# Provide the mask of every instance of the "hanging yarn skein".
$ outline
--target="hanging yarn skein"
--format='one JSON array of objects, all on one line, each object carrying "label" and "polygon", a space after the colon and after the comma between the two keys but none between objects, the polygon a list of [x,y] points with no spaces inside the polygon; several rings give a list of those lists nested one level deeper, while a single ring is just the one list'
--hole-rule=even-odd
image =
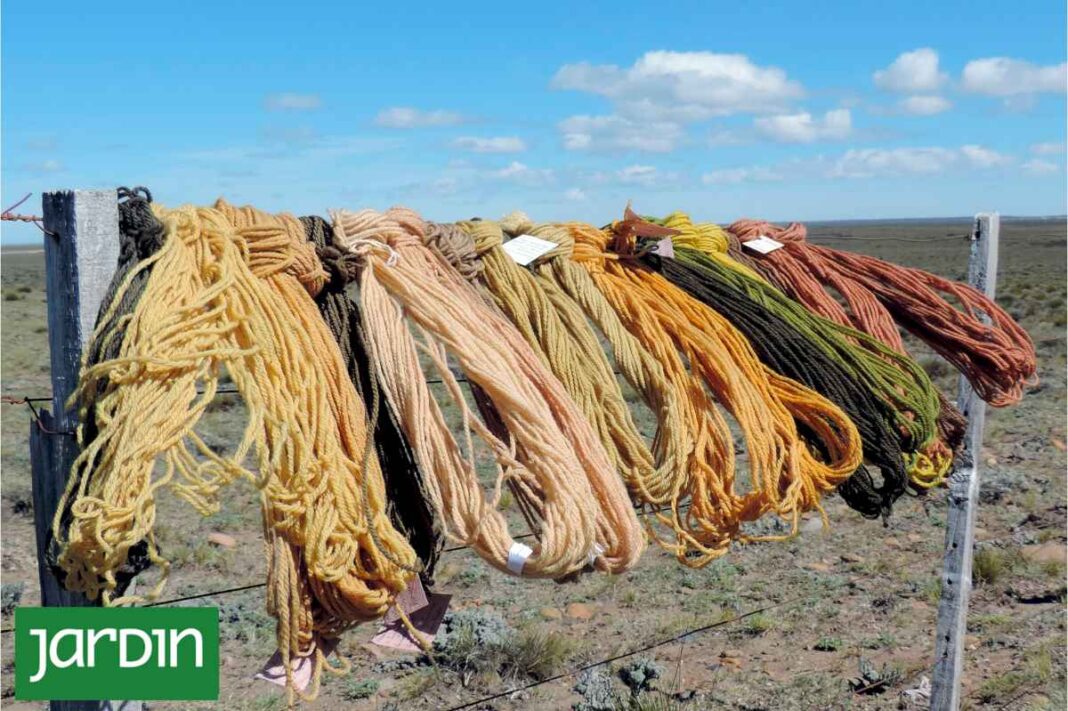
[{"label": "hanging yarn skein", "polygon": [[406,535],[421,563],[420,574],[425,584],[432,585],[434,569],[444,545],[444,539],[425,489],[425,474],[418,469],[410,445],[401,429],[396,415],[380,395],[381,388],[366,349],[360,311],[346,292],[347,285],[358,278],[358,258],[345,251],[335,242],[331,226],[321,216],[300,217],[309,240],[314,246],[318,257],[329,277],[323,288],[314,298],[324,320],[337,342],[351,380],[361,396],[374,424],[373,439],[385,482],[389,511],[395,527]]},{"label": "hanging yarn skein", "polygon": [[744,334],[762,361],[776,372],[793,379],[822,394],[843,409],[857,427],[861,437],[865,459],[879,467],[883,481],[878,486],[864,467],[860,468],[838,488],[846,502],[854,509],[871,518],[887,514],[893,501],[904,492],[907,479],[900,439],[892,425],[896,412],[880,400],[831,356],[785,318],[753,299],[731,282],[730,276],[743,276],[738,273],[721,274],[726,270],[700,253],[681,244],[682,233],[674,238],[674,257],[665,258],[649,255],[646,259],[674,284],[701,301],[713,307]]},{"label": "hanging yarn skein", "polygon": [[[88,343],[84,359],[87,367],[118,357],[127,325],[145,287],[152,270],[151,265],[139,268],[139,264],[156,253],[164,242],[164,227],[153,215],[150,205],[152,198],[150,191],[143,187],[127,188],[121,187],[117,189],[119,219],[120,251],[117,267],[101,304],[95,328],[101,335]],[[148,544],[145,539],[130,547],[126,562],[115,571],[117,594],[123,594],[132,579],[152,565],[148,555]],[[46,534],[48,540],[46,554],[50,569],[62,584],[67,574],[57,563],[59,548],[51,528]],[[82,436],[82,446],[91,443],[96,436],[96,422],[94,413],[86,418]],[[60,514],[60,529],[65,532],[71,524],[73,499],[67,498]],[[97,385],[98,393],[102,394],[107,390],[108,382],[104,377]],[[116,302],[116,295],[121,292],[121,298]],[[67,486],[78,486],[69,481]]]},{"label": "hanging yarn skein", "polygon": [[[780,249],[749,261],[801,302],[826,318],[849,324],[883,341],[901,353],[905,350],[895,323],[915,334],[965,375],[982,398],[994,406],[1010,405],[1021,400],[1024,386],[1035,379],[1036,363],[1034,345],[1027,333],[1003,310],[978,290],[918,269],[897,266],[876,258],[807,243],[805,226],[795,222],[785,228],[755,220],[738,220],[727,229],[743,243],[764,234],[785,245]],[[845,300],[847,310],[826,291],[831,288]],[[957,309],[947,296],[961,305]]]},{"label": "hanging yarn skein", "polygon": [[[156,493],[165,486],[206,515],[220,510],[220,489],[238,478],[248,479],[260,489],[268,557],[267,610],[278,619],[277,636],[292,701],[294,657],[315,655],[315,673],[309,697],[317,693],[319,674],[328,667],[316,637],[332,637],[356,623],[381,617],[417,567],[415,554],[387,516],[383,479],[370,444],[367,420],[337,347],[310,297],[325,284],[326,275],[296,218],[278,217],[219,201],[214,208],[153,208],[167,235],[161,248],[136,268],[153,270],[126,326],[118,356],[82,369],[78,393],[83,423],[91,413],[97,434],[76,460],[66,498],[72,499],[70,526],[64,530],[59,514],[53,526],[67,587],[116,605],[136,600],[112,597],[118,570],[133,545],[145,539],[149,557],[164,573],[149,596],[159,595],[170,567],[156,546],[153,530]],[[193,429],[215,395],[224,369],[238,387],[248,413],[246,430],[232,455],[216,454]],[[100,320],[108,323],[136,272],[131,272]],[[255,472],[244,464],[251,456]]]},{"label": "hanging yarn skein", "polygon": [[[644,546],[641,529],[623,485],[610,466],[607,454],[562,387],[507,320],[486,305],[464,278],[425,244],[424,222],[412,211],[394,207],[387,212],[338,210],[331,213],[336,238],[365,261],[359,283],[367,340],[384,389],[398,414],[422,470],[434,473],[427,488],[451,538],[470,547],[498,569],[525,576],[563,578],[591,564],[614,573],[635,564]],[[510,478],[536,506],[542,525],[534,550],[512,540],[499,506],[502,484]],[[495,405],[512,439],[503,442],[471,413],[446,361],[451,353],[469,380],[479,385]],[[462,453],[422,375],[419,352],[433,363],[461,414],[466,454]],[[472,431],[491,447],[499,470],[488,501],[472,460]],[[423,337],[419,347],[410,332],[405,315]]]},{"label": "hanging yarn skein", "polygon": [[[938,392],[923,369],[908,356],[895,352],[876,339],[854,329],[820,317],[786,296],[751,270],[733,261],[727,254],[728,237],[720,227],[711,223],[694,224],[684,213],[673,213],[661,222],[678,233],[671,238],[676,247],[676,264],[665,264],[665,269],[699,269],[708,288],[719,288],[717,282],[742,292],[765,310],[778,315],[840,365],[881,403],[880,407],[865,407],[867,419],[881,412],[897,432],[898,450],[906,454],[910,482],[917,487],[927,488],[942,481],[952,464],[952,450],[939,439],[938,422],[940,401]],[[871,454],[875,442],[868,437],[865,447],[866,456]],[[894,476],[887,468],[888,462],[879,462],[885,478]],[[810,370],[818,370],[803,359],[800,364]],[[732,319],[744,331],[745,326]],[[860,425],[853,412],[850,416]],[[757,347],[754,336],[749,339]]]},{"label": "hanging yarn skein", "polygon": [[[666,445],[659,468],[637,429],[611,366],[581,307],[555,284],[540,281],[504,251],[502,226],[494,221],[460,222],[460,226],[472,238],[476,254],[484,265],[481,274],[495,303],[510,319],[526,340],[543,358],[590,422],[636,501],[648,511],[677,504],[686,456],[686,442],[672,430],[662,438]],[[668,408],[674,408],[674,394],[669,392],[660,398]]]},{"label": "hanging yarn skein", "polygon": [[[820,508],[820,496],[845,480],[861,463],[861,450],[858,432],[842,411],[817,394],[764,368],[744,338],[723,318],[635,260],[633,239],[577,223],[567,225],[575,242],[573,259],[585,268],[630,331],[663,363],[666,372],[688,405],[696,446],[692,461],[697,489],[686,515],[703,530],[702,549],[692,551],[680,560],[696,566],[722,555],[731,540],[749,540],[740,526],[771,511],[788,520],[795,531],[801,512]],[[732,414],[744,434],[749,457],[749,492],[736,492],[733,437],[722,414],[705,389],[706,384],[718,402]],[[821,439],[827,462],[816,461],[797,434],[795,416]]]}]

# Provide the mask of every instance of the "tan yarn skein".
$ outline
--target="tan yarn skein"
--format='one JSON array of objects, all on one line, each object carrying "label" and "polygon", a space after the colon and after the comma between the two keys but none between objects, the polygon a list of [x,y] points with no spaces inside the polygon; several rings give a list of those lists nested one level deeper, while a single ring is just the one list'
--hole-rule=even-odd
[{"label": "tan yarn skein", "polygon": [[[500,226],[511,235],[528,234],[562,245],[532,262],[533,275],[521,269],[494,243],[494,223],[488,230],[479,223],[469,223],[472,233],[486,236],[480,243],[486,265],[487,281],[492,285],[510,281],[529,294],[530,301],[557,316],[559,325],[548,319],[546,331],[525,334],[536,339],[536,344],[595,426],[637,502],[674,533],[670,541],[652,526],[649,532],[657,542],[674,553],[685,545],[684,523],[678,510],[688,486],[688,461],[693,444],[675,391],[667,382],[661,366],[622,325],[614,311],[595,286],[586,271],[568,259],[573,241],[565,228],[554,225],[534,225],[524,214],[514,213],[501,221]],[[586,317],[590,317],[607,339],[622,374],[656,415],[657,428],[650,451],[634,424],[609,360]],[[562,326],[564,337],[549,337]],[[508,290],[500,289],[502,300]]]},{"label": "tan yarn skein", "polygon": [[[634,565],[643,547],[640,527],[623,487],[612,471],[606,455],[558,382],[510,324],[486,305],[460,274],[424,244],[424,223],[415,213],[402,207],[387,211],[331,212],[338,241],[367,260],[360,279],[360,298],[366,320],[368,340],[386,393],[402,417],[401,423],[423,468],[435,476],[429,488],[451,539],[470,545],[496,568],[516,572],[508,557],[517,547],[497,506],[503,481],[511,477],[536,504],[543,525],[538,543],[519,568],[525,576],[561,578],[591,563],[615,573]],[[467,455],[462,454],[423,378],[416,344],[403,317],[410,318],[424,338],[421,350],[431,358],[463,416]],[[496,406],[513,440],[501,442],[470,412],[446,363],[446,353],[454,355],[468,379],[480,385]],[[487,500],[470,459],[472,430],[491,446],[500,468],[491,499]]]}]

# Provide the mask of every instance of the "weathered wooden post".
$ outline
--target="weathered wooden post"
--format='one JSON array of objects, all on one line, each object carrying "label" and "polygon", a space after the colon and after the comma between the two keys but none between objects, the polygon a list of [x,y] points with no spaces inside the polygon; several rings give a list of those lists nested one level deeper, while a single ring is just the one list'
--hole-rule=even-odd
[{"label": "weathered wooden post", "polygon": [[[948,518],[941,593],[937,621],[936,654],[931,703],[931,711],[954,711],[960,707],[960,685],[963,663],[963,644],[967,628],[967,613],[972,580],[972,561],[975,522],[979,490],[979,471],[985,419],[986,403],[980,398],[963,374],[959,382],[957,405],[969,422],[960,463],[950,480]],[[1000,219],[998,213],[981,213],[976,216],[972,236],[968,275],[968,283],[991,298],[995,297]]]},{"label": "weathered wooden post", "polygon": [[[41,411],[39,423],[32,423],[30,429],[32,488],[42,606],[89,606],[95,604],[79,594],[66,591],[52,574],[46,560],[48,532],[78,449],[74,433],[77,426],[77,412],[66,407],[67,400],[77,386],[81,355],[92,333],[98,310],[118,262],[120,242],[116,191],[112,190],[78,190],[45,193],[42,200],[48,325],[53,400],[51,412]],[[140,711],[141,702],[51,701],[51,711],[85,711],[109,708]]]}]

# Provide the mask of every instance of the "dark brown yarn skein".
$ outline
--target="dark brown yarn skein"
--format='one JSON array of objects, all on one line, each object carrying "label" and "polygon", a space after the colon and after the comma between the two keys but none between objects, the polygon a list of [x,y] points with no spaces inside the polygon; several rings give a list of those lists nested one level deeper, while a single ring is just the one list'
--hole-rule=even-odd
[{"label": "dark brown yarn skein", "polygon": [[373,434],[376,451],[382,466],[391,520],[396,527],[405,534],[423,565],[420,575],[425,585],[432,585],[434,570],[444,544],[444,537],[431,506],[423,484],[424,477],[415,460],[411,447],[386,399],[379,397],[380,388],[364,342],[361,316],[357,302],[347,295],[347,286],[356,281],[358,270],[355,257],[336,244],[330,224],[319,217],[300,217],[309,240],[314,244],[320,260],[331,278],[315,299],[324,320],[337,341],[352,382],[366,405],[369,416],[373,418]]}]

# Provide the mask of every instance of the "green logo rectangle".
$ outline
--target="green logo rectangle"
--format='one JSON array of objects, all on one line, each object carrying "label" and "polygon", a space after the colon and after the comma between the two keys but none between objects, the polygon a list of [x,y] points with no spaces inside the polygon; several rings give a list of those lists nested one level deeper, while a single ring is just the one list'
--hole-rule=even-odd
[{"label": "green logo rectangle", "polygon": [[80,607],[20,608],[15,610],[15,697],[19,700],[90,700],[113,699],[164,700],[217,700],[219,693],[219,632],[217,608],[112,608]]}]

